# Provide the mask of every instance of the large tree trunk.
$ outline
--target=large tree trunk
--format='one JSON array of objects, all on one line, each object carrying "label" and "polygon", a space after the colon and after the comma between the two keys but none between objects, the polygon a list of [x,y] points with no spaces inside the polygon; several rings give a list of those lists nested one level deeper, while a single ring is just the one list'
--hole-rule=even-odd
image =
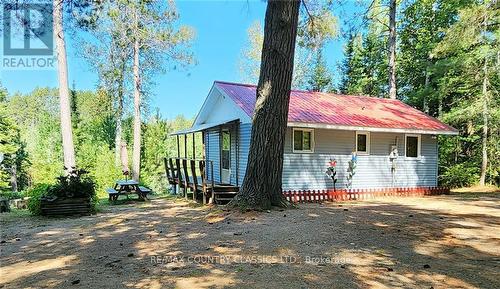
[{"label": "large tree trunk", "polygon": [[482,92],[482,109],[483,123],[482,146],[482,157],[481,172],[479,184],[483,186],[485,185],[487,169],[488,161],[487,147],[488,141],[488,105],[487,76],[487,58],[484,61],[483,73],[484,73],[483,77]]},{"label": "large tree trunk", "polygon": [[63,1],[59,0],[53,0],[53,25],[56,42],[56,47],[58,67],[59,90],[60,108],[60,117],[64,163],[66,174],[76,166],[75,159],[75,154],[73,142],[71,117],[70,108],[70,104],[67,69],[67,59],[63,26]]},{"label": "large tree trunk", "polygon": [[140,175],[140,166],[141,144],[141,115],[140,106],[141,102],[140,87],[139,62],[139,42],[137,38],[134,42],[134,60],[133,64],[134,84],[134,116],[133,139],[133,156],[132,175],[134,180],[139,181]]},{"label": "large tree trunk", "polygon": [[389,41],[388,45],[389,55],[389,97],[392,99],[396,99],[397,94],[396,91],[396,0],[390,0],[389,15]]},{"label": "large tree trunk", "polygon": [[257,209],[268,208],[272,206],[287,206],[282,194],[282,177],[284,142],[287,125],[289,102],[291,88],[294,58],[294,53],[297,30],[300,1],[268,1],[265,22],[261,67],[256,97],[257,99],[253,119],[250,149],[245,177],[240,191],[233,203],[238,206]]},{"label": "large tree trunk", "polygon": [[[482,148],[482,159],[480,180],[479,182],[483,187],[485,184],[487,171],[488,161],[487,144],[488,146],[488,120],[489,116],[488,105],[488,60],[485,56],[483,67],[483,72],[482,95],[482,107],[483,125]],[[486,13],[484,18],[483,25],[483,32],[486,33],[487,29],[488,18]]]},{"label": "large tree trunk", "polygon": [[124,93],[123,91],[124,87],[123,83],[124,81],[125,65],[124,60],[120,69],[118,82],[117,95],[117,108],[116,117],[115,140],[115,162],[118,167],[121,163],[121,155],[122,133],[122,128],[123,106],[123,97]]},{"label": "large tree trunk", "polygon": [[423,96],[423,111],[427,114],[429,114],[429,102],[428,95],[429,91],[430,75],[429,69],[429,65],[428,63],[426,68],[425,75],[425,93]]},{"label": "large tree trunk", "polygon": [[10,157],[12,158],[11,173],[11,182],[10,180],[12,191],[14,192],[18,192],[18,185],[17,166],[17,156],[18,155],[14,154]]}]

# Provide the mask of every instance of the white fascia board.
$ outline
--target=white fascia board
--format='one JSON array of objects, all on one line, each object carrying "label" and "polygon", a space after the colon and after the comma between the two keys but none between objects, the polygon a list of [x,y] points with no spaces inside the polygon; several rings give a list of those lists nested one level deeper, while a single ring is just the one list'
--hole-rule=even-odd
[{"label": "white fascia board", "polygon": [[202,106],[198,112],[193,123],[193,126],[199,125],[203,122],[200,121],[200,116],[201,118],[202,114],[208,105],[210,100],[213,98],[213,92],[215,85],[215,83],[214,82],[207,96],[204,101]]},{"label": "white fascia board", "polygon": [[214,84],[214,85],[221,94],[231,105],[237,112],[238,110],[238,118],[239,118],[241,123],[252,123],[252,120],[248,114],[240,107],[236,104],[230,96],[226,94],[224,90],[220,89]]},{"label": "white fascia board", "polygon": [[332,124],[312,123],[292,122],[288,122],[288,127],[301,127],[308,128],[329,129],[342,130],[357,131],[380,132],[405,133],[421,134],[440,135],[458,135],[458,131],[429,130],[412,129],[392,128],[365,127],[359,126],[336,125]]}]

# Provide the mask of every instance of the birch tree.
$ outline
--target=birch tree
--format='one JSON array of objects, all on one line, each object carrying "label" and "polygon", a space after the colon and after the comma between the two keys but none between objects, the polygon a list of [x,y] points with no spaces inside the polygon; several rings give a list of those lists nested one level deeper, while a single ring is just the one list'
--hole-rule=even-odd
[{"label": "birch tree", "polygon": [[60,120],[62,139],[64,165],[66,173],[67,173],[76,167],[75,156],[75,151],[73,141],[73,136],[71,120],[70,100],[68,82],[68,77],[67,60],[65,34],[63,25],[64,0],[53,0],[53,30],[56,42],[56,49],[58,68],[59,98],[60,106]]},{"label": "birch tree", "polygon": [[164,2],[160,1],[132,0],[134,1],[122,0],[126,5],[121,12],[126,14],[127,19],[129,19],[128,34],[128,42],[132,49],[133,60],[132,64],[133,78],[134,112],[133,138],[132,174],[134,179],[138,181],[140,177],[141,143],[141,107],[143,103],[143,95],[146,90],[143,86],[145,77],[151,77],[157,73],[164,72],[165,68],[190,65],[194,63],[193,56],[189,50],[191,42],[194,37],[194,31],[190,27],[177,24],[179,16],[173,1]]},{"label": "birch tree", "polygon": [[122,1],[108,1],[103,4],[99,19],[88,31],[91,37],[85,37],[79,40],[83,49],[79,50],[80,54],[91,66],[98,73],[99,81],[98,86],[108,92],[114,103],[115,113],[115,161],[116,165],[120,165],[120,153],[123,140],[122,124],[125,107],[125,98],[128,93],[129,83],[127,73],[130,69],[131,63],[132,49],[128,44],[127,38],[128,28],[128,23],[127,14],[121,12],[127,5]]}]

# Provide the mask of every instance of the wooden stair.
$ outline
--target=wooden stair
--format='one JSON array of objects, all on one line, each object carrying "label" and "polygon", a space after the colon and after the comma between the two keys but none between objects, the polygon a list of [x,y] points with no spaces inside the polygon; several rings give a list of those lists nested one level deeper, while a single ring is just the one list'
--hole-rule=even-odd
[{"label": "wooden stair", "polygon": [[239,187],[230,185],[216,185],[214,189],[214,203],[220,205],[224,205],[228,203],[237,195],[239,191]]}]

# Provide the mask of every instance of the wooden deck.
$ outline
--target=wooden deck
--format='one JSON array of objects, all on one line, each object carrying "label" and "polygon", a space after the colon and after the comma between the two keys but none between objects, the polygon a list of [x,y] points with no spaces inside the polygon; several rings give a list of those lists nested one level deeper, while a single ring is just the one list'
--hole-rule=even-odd
[{"label": "wooden deck", "polygon": [[[165,171],[169,184],[173,186],[175,191],[181,193],[188,199],[190,194],[193,200],[200,201],[204,204],[210,203],[221,204],[226,204],[234,198],[239,191],[239,187],[233,185],[216,182],[213,178],[213,164],[211,161],[182,158],[164,158]],[[207,171],[210,171],[210,177],[207,176]]]}]

